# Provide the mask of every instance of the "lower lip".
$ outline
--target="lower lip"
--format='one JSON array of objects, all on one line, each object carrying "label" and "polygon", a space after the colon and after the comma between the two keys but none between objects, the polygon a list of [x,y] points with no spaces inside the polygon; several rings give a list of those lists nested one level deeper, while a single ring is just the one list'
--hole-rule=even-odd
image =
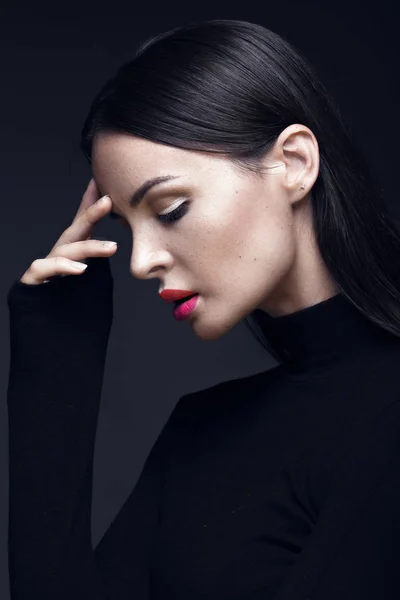
[{"label": "lower lip", "polygon": [[198,294],[185,302],[175,307],[173,313],[174,318],[178,320],[183,320],[187,318],[194,310],[197,304],[198,298]]}]

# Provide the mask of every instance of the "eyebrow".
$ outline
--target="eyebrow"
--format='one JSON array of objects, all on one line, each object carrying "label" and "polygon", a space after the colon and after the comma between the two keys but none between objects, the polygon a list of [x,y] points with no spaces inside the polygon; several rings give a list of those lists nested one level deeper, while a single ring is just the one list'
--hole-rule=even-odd
[{"label": "eyebrow", "polygon": [[[178,179],[180,178],[180,176],[166,175],[153,178],[145,181],[131,196],[128,201],[129,206],[133,208],[137,208],[146,195],[153,187],[158,186],[171,180]],[[120,215],[112,211],[107,214],[111,219],[115,219],[122,218]]]}]

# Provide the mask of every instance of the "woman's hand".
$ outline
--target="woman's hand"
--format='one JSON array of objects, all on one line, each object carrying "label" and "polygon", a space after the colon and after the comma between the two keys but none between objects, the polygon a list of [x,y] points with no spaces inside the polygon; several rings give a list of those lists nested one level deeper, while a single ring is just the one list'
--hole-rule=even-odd
[{"label": "woman's hand", "polygon": [[92,230],[98,221],[108,213],[112,205],[111,199],[107,196],[99,198],[99,194],[95,181],[91,179],[84,194],[80,205],[72,223],[63,233],[46,257],[34,260],[20,280],[23,284],[36,285],[45,283],[52,277],[59,275],[78,275],[84,272],[87,265],[75,261],[80,261],[88,257],[103,256],[111,256],[117,248],[117,244],[108,247],[109,242],[91,239]]}]

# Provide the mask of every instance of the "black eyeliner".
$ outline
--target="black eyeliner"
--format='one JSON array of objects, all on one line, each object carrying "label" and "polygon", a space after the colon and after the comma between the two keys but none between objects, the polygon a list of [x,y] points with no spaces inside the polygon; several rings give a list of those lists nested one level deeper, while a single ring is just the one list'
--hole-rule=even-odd
[{"label": "black eyeliner", "polygon": [[168,213],[166,213],[162,215],[158,215],[158,219],[163,223],[170,223],[179,219],[185,215],[188,209],[188,204],[186,201],[181,204],[174,210]]}]

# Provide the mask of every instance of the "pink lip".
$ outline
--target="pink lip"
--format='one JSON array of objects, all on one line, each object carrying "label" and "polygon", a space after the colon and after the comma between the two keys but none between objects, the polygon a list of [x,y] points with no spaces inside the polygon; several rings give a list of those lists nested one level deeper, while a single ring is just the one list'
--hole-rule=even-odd
[{"label": "pink lip", "polygon": [[183,320],[187,318],[195,309],[199,298],[199,294],[182,303],[175,307],[173,311],[173,315],[175,319],[179,320]]}]

